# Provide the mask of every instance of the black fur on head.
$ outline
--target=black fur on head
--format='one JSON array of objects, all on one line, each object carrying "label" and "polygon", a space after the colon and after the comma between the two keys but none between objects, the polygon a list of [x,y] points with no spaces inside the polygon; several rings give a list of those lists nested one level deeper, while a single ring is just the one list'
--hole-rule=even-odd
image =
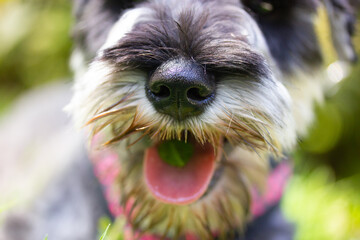
[{"label": "black fur on head", "polygon": [[[309,66],[314,67],[318,67],[322,62],[322,58],[314,28],[314,22],[311,20],[315,14],[320,1],[314,0],[291,0],[293,1],[277,0],[264,1],[258,0],[244,0],[244,4],[249,7],[264,34],[271,53],[278,63],[282,71],[289,72],[299,67],[307,69]],[[262,6],[258,6],[265,2],[270,3],[272,7],[271,11],[264,13],[258,9]]]}]

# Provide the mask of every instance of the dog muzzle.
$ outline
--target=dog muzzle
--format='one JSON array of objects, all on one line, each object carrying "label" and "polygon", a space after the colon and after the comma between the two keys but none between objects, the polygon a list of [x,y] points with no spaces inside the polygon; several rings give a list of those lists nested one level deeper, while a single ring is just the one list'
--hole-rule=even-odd
[{"label": "dog muzzle", "polygon": [[[144,158],[144,180],[149,190],[154,197],[160,201],[170,204],[181,205],[191,204],[200,198],[208,188],[211,179],[214,173],[215,163],[218,157],[213,147],[209,144],[202,145],[197,142],[193,143],[195,149],[188,163],[182,168],[177,167],[162,160],[158,150],[160,144],[156,144],[146,150]],[[118,154],[109,148],[99,148],[97,143],[101,142],[101,136],[96,135],[93,139],[90,151],[90,158],[94,167],[94,172],[102,187],[110,214],[115,218],[129,218],[131,214],[131,201],[125,206],[121,205],[121,190],[117,184],[117,180],[121,167]],[[252,220],[260,217],[264,214],[271,208],[279,203],[281,199],[288,180],[292,174],[292,166],[289,159],[285,158],[278,162],[272,159],[269,160],[272,169],[267,179],[267,184],[264,193],[255,187],[250,190],[251,195],[250,218]],[[162,238],[155,235],[143,234],[139,235],[130,225],[126,223],[123,233],[126,240],[136,239],[145,240],[155,240]],[[196,239],[193,235],[189,234],[185,236],[187,240]]]}]

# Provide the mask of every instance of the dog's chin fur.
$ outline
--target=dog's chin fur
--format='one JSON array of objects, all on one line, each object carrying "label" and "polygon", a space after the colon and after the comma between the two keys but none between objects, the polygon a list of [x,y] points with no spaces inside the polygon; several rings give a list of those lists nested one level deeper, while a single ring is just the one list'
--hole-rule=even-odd
[{"label": "dog's chin fur", "polygon": [[[250,191],[254,187],[263,189],[269,169],[267,158],[271,155],[276,156],[292,149],[296,142],[296,138],[306,133],[306,129],[313,117],[312,104],[322,99],[324,77],[320,56],[318,62],[307,62],[307,54],[316,56],[317,43],[307,40],[294,48],[285,46],[283,51],[294,50],[288,60],[281,58],[283,54],[277,53],[276,44],[266,27],[260,26],[240,4],[229,1],[220,4],[216,1],[201,1],[185,0],[180,4],[175,1],[150,1],[124,13],[113,25],[107,36],[97,48],[96,57],[84,71],[79,63],[75,68],[77,73],[73,99],[68,107],[78,126],[87,126],[90,138],[96,134],[102,134],[106,146],[117,152],[121,163],[118,185],[121,190],[121,203],[125,206],[131,201],[134,211],[130,219],[132,226],[140,231],[155,233],[161,236],[178,237],[190,232],[204,239],[211,238],[213,232],[226,234],[235,229],[240,229],[249,221]],[[155,199],[145,186],[143,175],[143,161],[145,149],[155,142],[175,139],[186,140],[188,134],[201,143],[210,142],[216,149],[222,141],[226,142],[220,152],[222,158],[217,167],[222,170],[220,177],[205,195],[192,204],[180,206],[167,204]],[[209,71],[216,72],[216,97],[203,113],[180,122],[156,111],[146,96],[145,85],[149,77],[148,69],[152,69],[171,59],[192,59],[207,67]],[[311,16],[303,15],[303,6],[293,10],[299,19],[308,22],[316,11],[309,7]],[[314,38],[311,26],[304,25],[306,37]],[[168,47],[168,51],[158,52],[157,45]],[[295,21],[293,27],[304,27]],[[188,45],[195,45],[190,51]],[[80,59],[78,55],[74,55],[74,59]]]},{"label": "dog's chin fur", "polygon": [[[153,233],[159,236],[169,236],[175,239],[186,234],[193,234],[201,239],[212,239],[214,232],[223,236],[227,234],[235,234],[235,228],[237,232],[250,220],[249,209],[251,199],[249,190],[256,184],[256,187],[261,187],[266,182],[267,166],[265,162],[255,153],[239,148],[231,149],[228,157],[219,162],[217,167],[221,169],[220,178],[216,180],[213,186],[198,200],[191,204],[181,206],[162,203],[153,196],[148,190],[144,182],[143,175],[143,153],[144,149],[140,142],[139,146],[133,148],[131,152],[119,153],[119,157],[121,160],[121,171],[118,178],[118,185],[121,190],[121,203],[126,207],[130,202],[134,210],[128,220],[134,229],[140,232]],[[116,146],[119,152],[126,147],[126,141]],[[250,158],[253,162],[248,162]]]}]

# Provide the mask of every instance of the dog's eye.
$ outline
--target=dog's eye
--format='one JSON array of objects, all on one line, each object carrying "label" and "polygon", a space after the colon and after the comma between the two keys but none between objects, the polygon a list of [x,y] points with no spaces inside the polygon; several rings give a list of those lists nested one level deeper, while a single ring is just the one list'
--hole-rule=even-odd
[{"label": "dog's eye", "polygon": [[261,15],[265,15],[270,14],[274,11],[275,7],[274,3],[272,1],[268,0],[259,1],[249,0],[244,0],[243,2],[245,6],[253,12],[253,13]]}]

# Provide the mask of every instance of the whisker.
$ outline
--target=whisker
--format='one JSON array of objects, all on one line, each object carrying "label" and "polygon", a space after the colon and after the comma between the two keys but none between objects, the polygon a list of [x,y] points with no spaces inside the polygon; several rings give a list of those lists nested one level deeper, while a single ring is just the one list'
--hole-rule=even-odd
[{"label": "whisker", "polygon": [[163,240],[165,239],[170,229],[170,227],[171,227],[174,220],[174,211],[170,211],[169,214],[169,220],[164,232],[163,233],[160,239]]},{"label": "whisker", "polygon": [[133,111],[135,107],[133,106],[129,106],[118,109],[109,111],[101,113],[95,116],[91,119],[85,123],[85,127],[86,126],[96,121],[105,117],[120,113],[121,111],[124,114],[128,114],[132,112]]},{"label": "whisker", "polygon": [[199,214],[195,213],[196,218],[205,231],[206,235],[206,239],[213,239],[213,235],[210,227],[208,222],[207,221],[202,219],[202,218]]},{"label": "whisker", "polygon": [[226,132],[225,137],[227,135],[231,126],[233,119],[233,114],[231,114],[230,118]]},{"label": "whisker", "polygon": [[[230,116],[228,112],[224,111],[222,112],[230,119],[232,119],[232,121],[238,129],[240,131],[245,132],[243,131],[248,132],[250,132],[250,135],[254,135],[255,131],[247,126],[248,125],[241,124],[241,123]],[[231,127],[230,124],[229,127]],[[235,128],[233,127],[232,127],[233,129]],[[226,122],[225,120],[224,122]]]},{"label": "whisker", "polygon": [[140,137],[133,142],[128,145],[127,148],[128,150],[130,148],[137,143],[142,139],[149,134],[149,129],[143,133]]},{"label": "whisker", "polygon": [[[260,158],[260,155],[257,150],[256,148],[253,144],[253,143],[248,142],[247,140],[243,138],[241,134],[239,132],[235,132],[242,140],[247,146],[249,146]],[[256,146],[259,148],[260,148],[260,146]]]},{"label": "whisker", "polygon": [[113,121],[113,119],[110,119],[105,122],[97,126],[92,129],[92,134],[91,138],[92,137],[98,133],[102,130],[107,126],[111,124]]},{"label": "whisker", "polygon": [[124,102],[134,95],[135,93],[135,91],[133,91],[127,94],[122,98],[118,101],[108,107],[102,111],[101,110],[100,114],[104,112],[108,111],[113,108]]}]

